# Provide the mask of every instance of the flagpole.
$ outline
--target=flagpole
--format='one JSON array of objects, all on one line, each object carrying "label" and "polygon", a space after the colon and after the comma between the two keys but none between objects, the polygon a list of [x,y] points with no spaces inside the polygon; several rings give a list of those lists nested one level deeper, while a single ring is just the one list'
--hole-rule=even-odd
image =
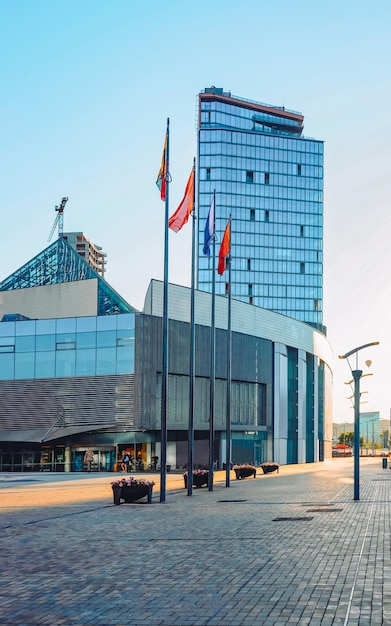
[{"label": "flagpole", "polygon": [[215,238],[216,193],[214,189],[213,202],[214,206],[213,219],[212,261],[212,292],[211,315],[211,364],[210,387],[210,417],[209,440],[209,479],[208,483],[209,491],[213,491],[214,465],[214,433],[215,411],[215,328],[215,273],[216,269]]},{"label": "flagpole", "polygon": [[163,303],[163,344],[162,349],[163,353],[162,374],[162,392],[161,415],[161,449],[160,484],[160,502],[164,503],[166,499],[166,481],[167,447],[167,412],[168,390],[168,244],[169,240],[168,235],[169,231],[168,227],[169,215],[169,118],[167,118],[167,138],[165,160],[166,166],[164,174],[166,183],[165,198],[165,220],[164,243],[164,280]]},{"label": "flagpole", "polygon": [[231,321],[231,251],[232,229],[232,218],[230,214],[230,229],[229,252],[227,257],[228,271],[228,310],[227,339],[227,387],[226,410],[226,487],[230,487],[231,452],[231,391],[232,369],[232,344]]},{"label": "flagpole", "polygon": [[192,251],[191,274],[191,297],[190,316],[191,320],[190,343],[190,358],[189,381],[189,413],[188,436],[188,466],[187,495],[192,496],[194,456],[194,402],[195,380],[195,258],[196,250],[195,225],[196,221],[195,202],[195,173],[196,161],[194,157],[193,167],[194,173],[193,200],[192,223]]}]

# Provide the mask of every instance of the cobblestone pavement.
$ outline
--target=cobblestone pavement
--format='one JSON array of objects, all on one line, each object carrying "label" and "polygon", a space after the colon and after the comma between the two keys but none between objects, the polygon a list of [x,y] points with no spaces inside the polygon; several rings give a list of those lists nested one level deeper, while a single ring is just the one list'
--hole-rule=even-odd
[{"label": "cobblestone pavement", "polygon": [[115,475],[22,475],[0,474],[0,572],[0,626],[198,626],[369,625],[391,624],[390,493],[391,471],[383,468],[380,458],[365,458],[361,461],[360,501],[353,501],[353,459],[340,459],[317,465],[280,467],[280,473],[262,476],[259,469],[256,479],[232,480],[230,489],[225,488],[225,472],[216,472],[214,490],[195,489],[191,498],[186,495],[181,474],[168,474],[166,503],[160,503],[157,483],[151,504],[144,503],[113,506],[110,482]]}]

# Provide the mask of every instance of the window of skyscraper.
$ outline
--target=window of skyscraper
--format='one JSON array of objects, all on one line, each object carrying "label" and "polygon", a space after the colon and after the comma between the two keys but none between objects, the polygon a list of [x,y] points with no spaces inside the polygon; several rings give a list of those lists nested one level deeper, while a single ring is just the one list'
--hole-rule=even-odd
[{"label": "window of skyscraper", "polygon": [[269,184],[269,173],[265,173],[264,178],[264,182],[265,184]]},{"label": "window of skyscraper", "polygon": [[250,209],[250,221],[255,221],[255,209]]},{"label": "window of skyscraper", "polygon": [[75,350],[76,348],[76,343],[72,341],[68,342],[56,342],[56,350]]},{"label": "window of skyscraper", "polygon": [[15,346],[13,345],[1,345],[0,348],[0,353],[11,353],[15,352]]},{"label": "window of skyscraper", "polygon": [[252,171],[246,171],[246,183],[253,183],[254,181],[254,172]]}]

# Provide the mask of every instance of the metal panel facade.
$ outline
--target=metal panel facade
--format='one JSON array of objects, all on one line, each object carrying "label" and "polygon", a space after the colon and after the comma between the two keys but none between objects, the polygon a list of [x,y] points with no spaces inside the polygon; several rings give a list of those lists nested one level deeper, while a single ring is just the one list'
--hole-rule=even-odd
[{"label": "metal panel facade", "polygon": [[6,314],[18,313],[33,319],[44,319],[89,316],[97,315],[97,298],[98,282],[96,278],[82,281],[26,288],[18,290],[0,291],[0,319]]},{"label": "metal panel facade", "polygon": [[18,439],[23,442],[23,432],[33,428],[41,431],[42,436],[57,423],[50,438],[61,437],[70,428],[74,433],[110,427],[114,432],[118,429],[132,430],[134,426],[134,375],[122,375],[45,379],[0,381],[0,440],[7,441],[7,432],[18,431]]},{"label": "metal panel facade", "polygon": [[[270,341],[233,332],[232,341],[232,375],[233,389],[232,424],[241,430],[247,427],[253,429],[271,428],[272,414],[273,347]],[[136,393],[140,409],[136,424],[140,428],[160,429],[160,402],[162,363],[162,318],[145,315],[136,316]],[[169,398],[168,419],[169,427],[181,430],[187,429],[189,408],[188,402],[190,354],[190,324],[170,319],[169,328]],[[196,378],[195,399],[195,429],[207,430],[209,426],[209,408],[208,399],[210,379],[210,328],[196,325],[196,336],[195,374]],[[227,332],[218,328],[216,335],[216,429],[224,430],[225,424],[227,357]]]}]

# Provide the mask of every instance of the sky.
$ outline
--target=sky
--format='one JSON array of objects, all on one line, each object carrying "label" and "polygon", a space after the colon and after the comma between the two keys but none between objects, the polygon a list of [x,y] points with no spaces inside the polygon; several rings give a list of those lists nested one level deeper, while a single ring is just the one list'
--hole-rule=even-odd
[{"label": "sky", "polygon": [[[178,0],[66,0],[0,0],[0,97],[1,107],[0,282],[45,248],[62,196],[69,198],[64,215],[64,231],[82,231],[107,253],[107,281],[131,304],[141,311],[150,279],[163,279],[164,207],[155,184],[162,153],[166,122],[170,117],[170,209],[175,210],[182,197],[196,151],[196,102],[198,93],[212,84],[238,96],[298,111],[305,115],[305,136],[325,141],[324,248],[324,322],[334,354],[334,422],[353,422],[349,365],[337,356],[376,340],[379,345],[360,351],[350,364],[372,375],[361,380],[362,411],[379,411],[383,420],[390,417],[391,326],[390,322],[391,288],[389,276],[391,133],[389,61],[391,57],[391,2],[354,0],[318,2],[311,0],[199,0],[195,3]],[[170,237],[169,281],[175,284],[190,285],[191,226]]]}]

